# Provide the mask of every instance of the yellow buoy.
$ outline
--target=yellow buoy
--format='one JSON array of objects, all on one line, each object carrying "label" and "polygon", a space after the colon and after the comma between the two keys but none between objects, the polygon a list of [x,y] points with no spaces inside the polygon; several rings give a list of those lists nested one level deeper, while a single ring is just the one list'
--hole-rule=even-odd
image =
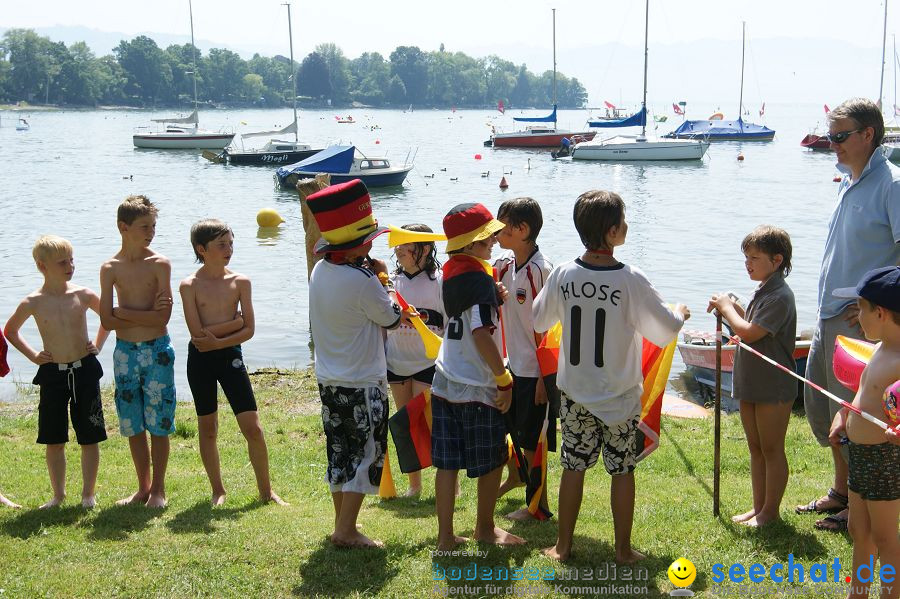
[{"label": "yellow buoy", "polygon": [[268,208],[264,208],[258,212],[256,218],[257,224],[261,227],[277,227],[285,220],[274,209]]}]

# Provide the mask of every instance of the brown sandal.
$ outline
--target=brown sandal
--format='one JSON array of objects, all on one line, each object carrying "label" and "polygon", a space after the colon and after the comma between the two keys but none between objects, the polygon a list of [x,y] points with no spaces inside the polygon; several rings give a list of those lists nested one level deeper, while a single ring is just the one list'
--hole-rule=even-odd
[{"label": "brown sandal", "polygon": [[848,502],[848,497],[839,493],[832,488],[830,488],[827,493],[828,498],[839,504],[837,507],[825,508],[819,507],[822,502],[822,499],[814,499],[806,505],[795,507],[795,513],[800,514],[807,514],[811,513],[820,514],[835,514],[847,508]]},{"label": "brown sandal", "polygon": [[840,533],[848,531],[848,516],[846,515],[835,514],[827,516],[822,520],[818,522],[814,525],[817,530]]}]

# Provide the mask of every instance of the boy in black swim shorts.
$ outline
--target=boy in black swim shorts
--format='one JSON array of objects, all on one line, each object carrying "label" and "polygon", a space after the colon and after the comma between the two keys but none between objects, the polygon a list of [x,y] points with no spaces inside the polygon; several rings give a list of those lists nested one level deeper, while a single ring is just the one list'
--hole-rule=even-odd
[{"label": "boy in black swim shorts", "polygon": [[[40,386],[37,443],[44,444],[53,497],[40,508],[49,508],[61,504],[65,497],[66,464],[65,445],[68,441],[68,412],[82,452],[82,507],[91,508],[95,506],[95,488],[99,462],[99,442],[107,440],[98,380],[104,375],[96,356],[109,334],[101,326],[93,343],[88,336],[86,314],[88,308],[99,314],[100,297],[91,290],[71,283],[74,267],[72,246],[66,239],[48,235],[40,238],[33,249],[33,256],[39,270],[44,276],[44,284],[25,298],[5,326],[5,334],[11,344],[40,368],[32,383]],[[34,318],[41,336],[42,346],[40,350],[32,348],[20,333],[20,329],[30,316]]]},{"label": "boy in black swim shorts", "polygon": [[[831,443],[837,447],[843,435],[849,439],[849,510],[848,529],[853,540],[852,595],[867,597],[872,576],[863,581],[858,578],[862,566],[881,560],[880,571],[889,565],[895,573],[900,567],[900,540],[896,531],[900,514],[900,477],[896,466],[900,463],[900,447],[885,440],[885,431],[843,407],[834,417],[829,437]],[[868,271],[855,288],[836,289],[832,292],[835,297],[857,298],[860,325],[867,339],[880,342],[862,373],[858,391],[853,401],[854,406],[884,421],[891,422],[893,404],[887,391],[900,377],[900,266],[890,266]],[[881,580],[881,598],[888,599],[900,597],[900,582]]]},{"label": "boy in black swim shorts", "polygon": [[216,441],[218,429],[217,402],[217,383],[221,385],[248,445],[248,450],[262,501],[285,504],[271,488],[267,449],[251,384],[244,364],[240,343],[252,338],[255,326],[250,279],[226,268],[233,254],[233,232],[224,222],[211,219],[195,223],[191,230],[191,241],[197,260],[204,266],[181,282],[180,287],[186,323],[191,334],[188,350],[187,375],[198,416],[201,458],[211,483],[213,505],[223,505],[225,496]]}]

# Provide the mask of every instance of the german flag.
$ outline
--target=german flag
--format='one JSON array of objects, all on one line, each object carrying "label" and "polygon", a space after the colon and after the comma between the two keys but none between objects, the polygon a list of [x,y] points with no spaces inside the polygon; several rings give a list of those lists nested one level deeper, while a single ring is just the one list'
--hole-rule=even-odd
[{"label": "german flag", "polygon": [[443,278],[442,289],[445,311],[448,316],[455,318],[474,305],[483,304],[499,307],[499,302],[493,276],[493,267],[488,263],[475,257],[463,254],[455,254],[450,257],[442,268]]},{"label": "german flag", "polygon": [[[542,521],[552,518],[553,513],[540,505],[541,499],[546,492],[547,480],[547,464],[548,458],[547,439],[548,418],[546,414],[530,469],[528,483],[526,487],[526,501],[528,512],[536,519]],[[549,401],[546,409],[549,413]]]},{"label": "german flag", "polygon": [[400,469],[404,473],[416,472],[432,465],[431,452],[431,395],[430,390],[425,390],[414,398],[406,405],[389,418],[389,427],[395,446]]}]

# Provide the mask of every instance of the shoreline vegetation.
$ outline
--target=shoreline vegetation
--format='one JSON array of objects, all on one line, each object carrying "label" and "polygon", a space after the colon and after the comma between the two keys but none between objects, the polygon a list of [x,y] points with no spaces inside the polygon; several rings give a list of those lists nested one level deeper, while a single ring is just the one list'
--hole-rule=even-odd
[{"label": "shoreline vegetation", "polygon": [[[636,469],[637,494],[633,544],[649,557],[638,566],[646,568],[647,580],[585,580],[582,572],[611,567],[613,529],[608,507],[610,479],[599,466],[588,473],[572,561],[564,566],[541,556],[540,549],[554,543],[557,521],[512,523],[509,530],[527,539],[525,546],[502,548],[471,542],[460,547],[469,555],[434,555],[437,527],[434,502],[434,469],[423,471],[423,494],[418,498],[366,499],[359,519],[366,533],[385,542],[385,550],[341,550],[328,543],[333,509],[324,475],[326,463],[316,380],[312,370],[262,369],[251,374],[269,449],[273,487],[291,506],[260,505],[245,445],[226,401],[220,396],[219,444],[228,502],[222,507],[211,508],[209,485],[198,453],[197,420],[192,404],[179,401],[167,483],[169,506],[163,510],[114,504],[133,490],[134,474],[126,440],[120,436],[110,386],[102,390],[109,441],[102,443],[97,508],[88,511],[79,507],[80,476],[75,438],[68,446],[67,501],[61,508],[36,510],[50,494],[42,448],[34,443],[37,426],[36,402],[29,399],[0,404],[0,492],[25,507],[17,510],[0,508],[0,592],[12,597],[196,596],[409,597],[431,594],[463,596],[480,585],[477,596],[513,596],[506,587],[515,583],[513,593],[535,597],[580,597],[603,584],[649,588],[633,596],[666,597],[672,588],[665,571],[677,557],[693,561],[699,574],[691,589],[700,597],[747,595],[736,582],[718,585],[711,578],[713,564],[787,563],[790,555],[807,570],[806,583],[744,583],[754,596],[773,596],[783,591],[797,597],[836,596],[830,585],[808,581],[810,566],[839,560],[848,574],[852,547],[848,536],[813,530],[814,516],[795,515],[792,507],[820,494],[832,474],[801,413],[793,413],[785,442],[791,474],[779,521],[757,531],[730,522],[730,515],[746,509],[750,501],[749,462],[739,415],[722,415],[722,517],[712,517],[712,419],[680,419],[663,414],[660,448]],[[480,568],[536,568],[542,578],[553,568],[555,581],[486,582],[433,580],[435,570],[468,567],[474,562]],[[459,523],[474,522],[475,483],[465,478],[457,507]],[[548,479],[551,510],[556,508],[560,472],[559,456],[550,454]],[[520,489],[498,501],[497,516],[520,507]],[[391,444],[392,472],[399,494],[407,488]]]},{"label": "shoreline vegetation", "polygon": [[[285,56],[264,57],[257,53],[248,61],[229,49],[213,48],[205,55],[191,44],[173,44],[163,49],[147,35],[121,41],[112,53],[98,58],[85,42],[69,43],[55,42],[31,29],[9,28],[0,39],[0,102],[83,107],[109,105],[151,108],[183,108],[191,105],[193,93],[192,63],[196,60],[197,86],[201,107],[284,107],[292,104],[290,87],[291,63]],[[518,65],[494,55],[478,58],[447,50],[441,42],[437,50],[423,50],[416,46],[397,46],[387,58],[376,52],[367,52],[350,60],[335,43],[322,43],[313,52],[294,61],[299,106],[311,108],[345,107],[400,108],[492,108],[501,100],[509,108],[538,107],[549,110],[553,102],[553,71],[532,74],[525,64]],[[556,72],[558,108],[583,108],[588,94],[578,79]]]}]

